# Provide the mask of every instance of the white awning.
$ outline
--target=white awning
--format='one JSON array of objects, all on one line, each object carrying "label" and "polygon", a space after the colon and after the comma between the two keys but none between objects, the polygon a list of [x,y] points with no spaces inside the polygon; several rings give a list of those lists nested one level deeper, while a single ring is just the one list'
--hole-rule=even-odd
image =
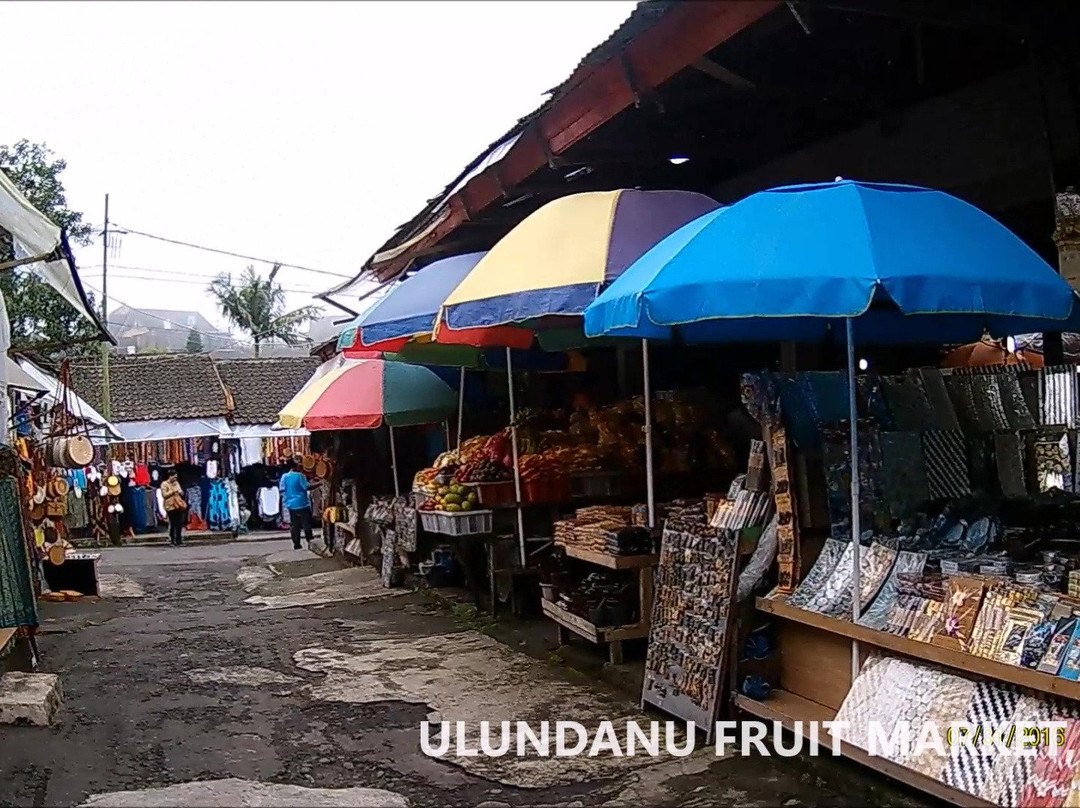
[{"label": "white awning", "polygon": [[102,335],[111,338],[90,305],[78,276],[66,237],[62,230],[31,205],[26,198],[4,173],[0,170],[0,226],[11,234],[14,248],[14,259],[21,260],[40,257],[41,259],[25,265],[27,269],[53,288],[78,312],[97,327]]},{"label": "white awning", "polygon": [[[122,433],[111,423],[69,388],[64,395],[67,410],[72,415],[90,425],[92,437],[110,437],[117,440],[122,439]],[[29,378],[47,391],[45,401],[54,407],[60,400],[60,384],[58,380],[27,359],[22,357],[14,361],[14,365]]]},{"label": "white awning", "polygon": [[311,434],[307,429],[274,429],[274,424],[258,424],[254,425],[232,425],[230,434],[224,437],[239,439],[260,438],[307,437]]},{"label": "white awning", "polygon": [[231,428],[224,417],[212,416],[205,418],[173,419],[163,419],[139,421],[124,421],[115,423],[123,436],[123,442],[155,441],[207,437],[231,437]]}]

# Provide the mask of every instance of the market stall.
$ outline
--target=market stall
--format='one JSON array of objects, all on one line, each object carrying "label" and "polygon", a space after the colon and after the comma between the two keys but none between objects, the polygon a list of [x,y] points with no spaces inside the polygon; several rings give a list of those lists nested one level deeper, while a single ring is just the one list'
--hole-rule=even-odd
[{"label": "market stall", "polygon": [[[414,551],[416,539],[415,509],[401,490],[401,475],[398,468],[395,429],[445,421],[457,409],[453,391],[426,367],[374,359],[349,359],[340,355],[319,366],[307,384],[280,411],[278,426],[288,429],[302,428],[314,433],[386,429],[390,453],[393,496],[368,503],[361,500],[357,492],[338,478],[329,487],[329,501],[325,502],[324,521],[352,535],[345,551],[362,559],[367,555],[361,541],[359,513],[371,511],[368,520],[378,527],[379,549],[387,582],[391,580],[399,554]],[[330,461],[336,465],[343,459],[332,451]],[[349,504],[338,504],[346,496]]]},{"label": "market stall", "polygon": [[[893,376],[856,375],[856,347],[875,344],[955,343],[974,338],[1070,327],[1077,313],[1076,297],[1060,277],[1018,239],[990,218],[950,196],[917,187],[840,182],[765,191],[693,222],[656,246],[608,289],[584,315],[588,334],[709,341],[774,338],[820,342],[826,335],[846,346],[847,373],[760,374],[744,380],[744,400],[767,434],[776,524],[777,586],[756,605],[774,619],[780,651],[767,678],[748,676],[737,686],[736,705],[753,715],[793,722],[836,718],[851,723],[841,736],[851,756],[944,798],[964,804],[1064,804],[1075,780],[1071,766],[1045,775],[1054,783],[1031,784],[1035,756],[900,750],[874,757],[868,754],[869,722],[880,721],[886,733],[902,719],[934,723],[1066,719],[1068,743],[1077,743],[1075,703],[1051,703],[1046,693],[1075,698],[1069,657],[1079,603],[1065,593],[1073,553],[1054,541],[1053,521],[1069,511],[1053,500],[1075,486],[1068,429],[1077,424],[1076,368],[1001,367],[1004,372],[944,374],[932,367]],[[1008,491],[1049,499],[1050,511],[1027,520],[993,501]],[[766,657],[759,634],[753,656]],[[1041,551],[1041,564],[1024,564]]]}]

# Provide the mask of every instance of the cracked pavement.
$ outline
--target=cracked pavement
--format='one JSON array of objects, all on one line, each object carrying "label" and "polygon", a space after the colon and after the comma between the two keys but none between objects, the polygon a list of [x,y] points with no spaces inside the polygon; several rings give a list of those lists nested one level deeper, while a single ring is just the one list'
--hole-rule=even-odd
[{"label": "cracked pavement", "polygon": [[42,603],[42,670],[61,674],[65,702],[52,728],[0,727],[0,804],[17,806],[386,805],[536,806],[725,805],[929,805],[929,800],[848,763],[831,759],[715,758],[709,748],[685,758],[429,758],[419,749],[419,726],[423,720],[576,720],[590,726],[603,719],[655,719],[601,685],[573,676],[461,626],[418,594],[381,590],[372,570],[340,569],[338,562],[288,550],[288,540],[190,548],[124,548],[106,551],[101,567],[113,595],[94,602]]}]

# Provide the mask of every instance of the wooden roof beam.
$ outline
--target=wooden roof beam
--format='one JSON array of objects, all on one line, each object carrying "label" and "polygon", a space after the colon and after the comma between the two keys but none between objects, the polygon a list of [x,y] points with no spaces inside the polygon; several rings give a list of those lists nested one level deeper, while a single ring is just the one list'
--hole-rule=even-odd
[{"label": "wooden roof beam", "polygon": [[693,67],[702,73],[733,88],[743,90],[751,90],[757,86],[751,81],[705,56],[693,63]]}]

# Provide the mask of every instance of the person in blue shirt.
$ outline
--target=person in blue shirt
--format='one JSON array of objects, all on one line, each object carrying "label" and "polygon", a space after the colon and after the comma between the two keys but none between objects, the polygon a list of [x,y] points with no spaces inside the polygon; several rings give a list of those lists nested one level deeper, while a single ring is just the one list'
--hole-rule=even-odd
[{"label": "person in blue shirt", "polygon": [[279,484],[283,507],[289,509],[291,536],[295,550],[301,548],[301,529],[305,534],[305,539],[309,546],[313,540],[313,519],[308,480],[298,469],[295,461],[289,461],[289,471],[282,475]]}]

